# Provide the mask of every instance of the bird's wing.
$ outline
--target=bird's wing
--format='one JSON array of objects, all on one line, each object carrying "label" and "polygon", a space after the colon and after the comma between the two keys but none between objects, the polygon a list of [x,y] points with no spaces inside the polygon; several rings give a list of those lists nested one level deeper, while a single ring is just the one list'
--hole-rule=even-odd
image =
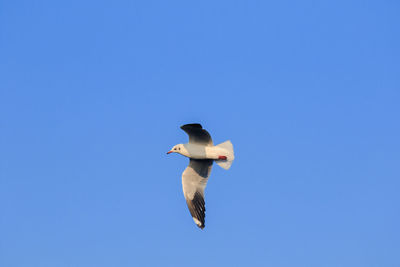
[{"label": "bird's wing", "polygon": [[204,190],[206,186],[212,168],[213,160],[200,160],[190,159],[189,166],[185,170],[182,175],[182,183],[184,196],[186,200],[189,210],[192,216],[194,221],[199,228],[203,229],[205,226],[205,211]]},{"label": "bird's wing", "polygon": [[213,146],[213,142],[211,137],[209,133],[204,129],[202,127],[200,124],[188,124],[181,126],[181,129],[185,131],[189,136],[189,143],[201,144],[202,145],[209,146]]}]

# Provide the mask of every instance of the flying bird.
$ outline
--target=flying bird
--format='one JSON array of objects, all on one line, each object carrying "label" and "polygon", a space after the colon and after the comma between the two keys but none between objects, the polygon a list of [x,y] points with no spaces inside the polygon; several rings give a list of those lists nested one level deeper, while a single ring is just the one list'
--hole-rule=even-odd
[{"label": "flying bird", "polygon": [[209,133],[199,124],[187,124],[180,127],[189,135],[189,143],[176,145],[166,154],[174,153],[178,153],[189,158],[190,159],[189,164],[182,174],[182,181],[183,191],[189,210],[194,221],[199,228],[203,229],[205,226],[205,210],[204,192],[212,167],[214,161],[220,166],[226,170],[230,168],[234,157],[233,145],[229,140],[215,146]]}]

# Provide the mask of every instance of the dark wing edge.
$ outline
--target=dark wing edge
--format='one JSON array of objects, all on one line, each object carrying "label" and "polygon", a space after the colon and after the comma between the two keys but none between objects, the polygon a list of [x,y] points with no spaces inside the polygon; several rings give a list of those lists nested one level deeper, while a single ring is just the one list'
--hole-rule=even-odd
[{"label": "dark wing edge", "polygon": [[193,219],[198,227],[202,229],[204,229],[205,225],[205,211],[206,211],[204,198],[202,194],[199,192],[197,190],[192,200],[186,200],[191,216],[192,214]]},{"label": "dark wing edge", "polygon": [[203,129],[202,125],[197,123],[194,123],[190,124],[186,124],[182,126],[181,127],[182,130],[184,127],[190,127],[199,129]]},{"label": "dark wing edge", "polygon": [[211,146],[214,144],[210,135],[206,130],[202,128],[201,124],[186,124],[180,127],[180,128],[186,132],[189,136],[189,143],[196,143],[204,145]]}]

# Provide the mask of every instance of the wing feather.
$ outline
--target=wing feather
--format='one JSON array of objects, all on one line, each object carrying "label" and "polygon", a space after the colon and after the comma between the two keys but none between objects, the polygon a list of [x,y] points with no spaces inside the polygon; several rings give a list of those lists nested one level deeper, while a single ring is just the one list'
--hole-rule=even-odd
[{"label": "wing feather", "polygon": [[189,166],[185,170],[182,175],[182,183],[184,196],[186,200],[189,210],[193,218],[198,227],[202,229],[205,227],[205,210],[204,191],[212,168],[213,160],[200,160],[190,159]]},{"label": "wing feather", "polygon": [[189,143],[201,144],[204,145],[209,146],[213,146],[213,142],[211,137],[209,133],[204,129],[202,127],[200,124],[188,124],[181,126],[181,129],[185,131],[189,136]]}]

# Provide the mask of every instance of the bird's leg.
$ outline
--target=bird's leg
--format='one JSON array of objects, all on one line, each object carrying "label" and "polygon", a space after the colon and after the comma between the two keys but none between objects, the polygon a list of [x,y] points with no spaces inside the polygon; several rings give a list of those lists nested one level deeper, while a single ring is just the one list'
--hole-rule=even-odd
[{"label": "bird's leg", "polygon": [[221,160],[227,160],[227,157],[225,156],[219,156],[218,159]]}]

